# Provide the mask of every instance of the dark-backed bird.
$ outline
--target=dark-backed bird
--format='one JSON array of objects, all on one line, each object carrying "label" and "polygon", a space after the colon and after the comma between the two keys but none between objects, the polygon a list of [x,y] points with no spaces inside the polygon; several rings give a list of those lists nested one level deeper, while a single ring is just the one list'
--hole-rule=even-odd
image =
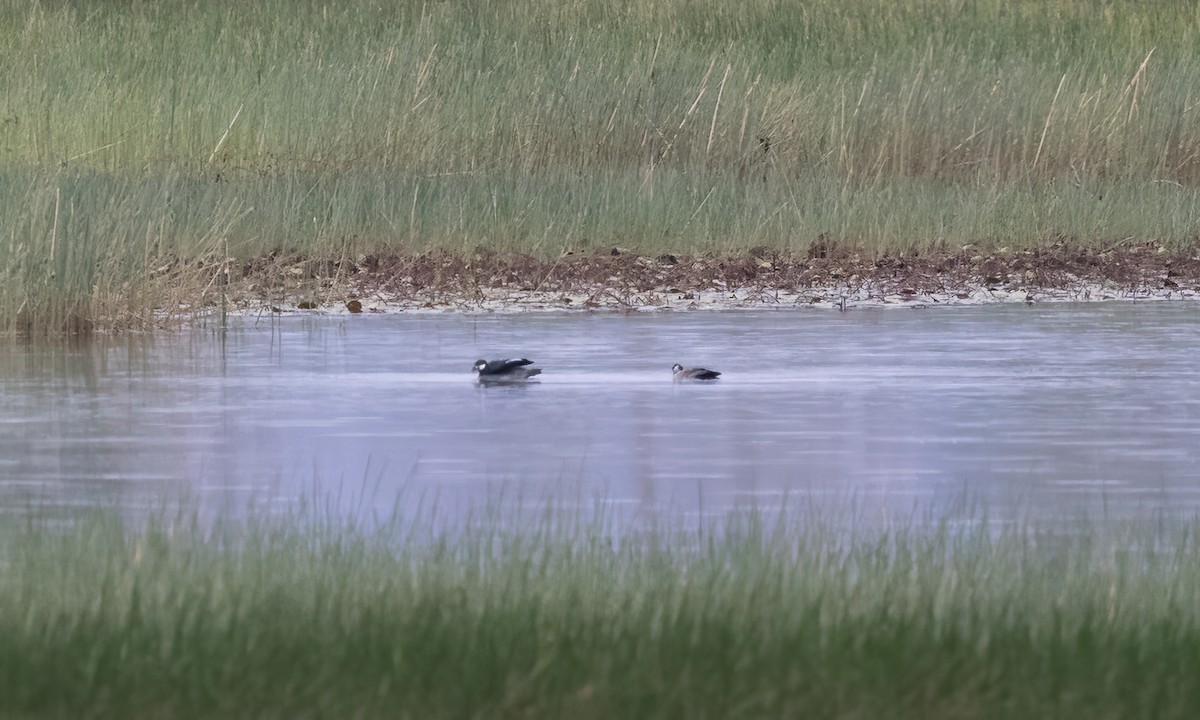
[{"label": "dark-backed bird", "polygon": [[517,382],[524,381],[541,373],[541,369],[529,367],[534,361],[523,358],[512,359],[488,360],[480,359],[475,362],[472,369],[478,376],[478,380],[482,382]]},{"label": "dark-backed bird", "polygon": [[722,373],[704,368],[685,368],[677,362],[672,367],[673,376],[675,380],[716,380]]}]

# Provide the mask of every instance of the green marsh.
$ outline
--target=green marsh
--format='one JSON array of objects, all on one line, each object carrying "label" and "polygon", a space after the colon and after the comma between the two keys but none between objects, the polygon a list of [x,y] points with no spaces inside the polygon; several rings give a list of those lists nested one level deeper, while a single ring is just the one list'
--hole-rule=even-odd
[{"label": "green marsh", "polygon": [[671,529],[621,534],[604,522],[552,510],[533,522],[511,523],[496,515],[453,533],[395,523],[370,530],[301,515],[203,528],[192,519],[166,517],[138,526],[97,511],[65,526],[0,518],[0,630],[0,714],[9,717],[560,717],[721,718],[754,717],[1193,717],[1200,706],[1200,560],[1195,519],[1093,524],[1072,535],[1055,535],[1016,524],[989,530],[984,522],[915,521],[884,529],[836,513],[800,512],[776,519],[754,514],[728,516],[719,532]]},{"label": "green marsh", "polygon": [[135,326],[151,320],[150,310],[215,302],[215,272],[270,253],[351,263],[366,254],[485,249],[553,258],[563,252],[617,246],[645,253],[736,254],[757,246],[800,252],[821,235],[877,253],[960,247],[1029,247],[1060,239],[1091,246],[1146,241],[1184,249],[1194,244],[1200,205],[1196,184],[1200,164],[1198,17],[1195,3],[1061,0],[1025,4],[1003,0],[751,2],[704,0],[465,3],[285,2],[36,3],[8,1],[0,9],[0,298],[0,322],[8,329],[81,325]]}]

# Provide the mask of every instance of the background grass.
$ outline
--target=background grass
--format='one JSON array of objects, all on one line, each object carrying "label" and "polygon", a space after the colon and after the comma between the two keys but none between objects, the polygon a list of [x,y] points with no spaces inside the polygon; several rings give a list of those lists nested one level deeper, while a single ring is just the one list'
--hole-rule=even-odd
[{"label": "background grass", "polygon": [[773,520],[754,513],[726,518],[720,532],[658,530],[623,534],[599,521],[556,512],[515,524],[498,515],[455,534],[389,523],[372,530],[295,516],[206,529],[186,518],[164,518],[136,527],[99,511],[66,526],[0,517],[0,688],[0,715],[19,717],[712,717],[1193,717],[1200,706],[1200,566],[1195,519],[1085,527],[1077,534],[1058,537],[1015,524],[999,532],[982,523],[916,522],[882,530],[853,526],[850,516],[813,511]]},{"label": "background grass", "polygon": [[1149,241],[1190,248],[1196,239],[1200,159],[1198,11],[1195,3],[1157,1],[851,0],[717,2],[708,0],[457,3],[290,2],[24,3],[8,0],[0,8],[0,167],[0,318],[90,316],[136,320],[167,293],[150,271],[175,258],[251,258],[273,251],[339,259],[377,252],[485,247],[540,256],[613,245],[650,253],[736,253],[757,245],[800,251],[821,234],[877,252],[974,244],[1031,246],[1059,237],[1082,243]]}]

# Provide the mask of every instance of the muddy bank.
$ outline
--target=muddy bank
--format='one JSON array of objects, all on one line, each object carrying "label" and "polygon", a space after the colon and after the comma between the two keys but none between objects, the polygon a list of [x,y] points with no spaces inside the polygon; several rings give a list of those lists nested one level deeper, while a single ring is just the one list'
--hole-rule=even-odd
[{"label": "muddy bank", "polygon": [[569,253],[553,260],[479,250],[466,254],[441,252],[418,255],[374,255],[341,262],[272,255],[238,266],[226,262],[219,281],[208,285],[201,303],[212,308],[224,288],[228,310],[239,312],[366,312],[429,311],[496,312],[533,310],[671,310],[796,307],[841,308],[890,305],[911,306],[1013,302],[1090,301],[1132,299],[1179,299],[1200,297],[1200,254],[1149,244],[1103,248],[1073,247],[1063,242],[1039,249],[978,252],[969,247],[953,252],[922,251],[883,257],[821,241],[799,256],[760,248],[738,256],[646,256],[615,248],[591,253]]}]

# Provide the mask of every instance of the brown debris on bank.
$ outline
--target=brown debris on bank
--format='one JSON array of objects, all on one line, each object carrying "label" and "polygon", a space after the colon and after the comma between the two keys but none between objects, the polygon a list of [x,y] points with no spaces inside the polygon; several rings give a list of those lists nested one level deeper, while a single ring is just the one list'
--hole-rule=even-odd
[{"label": "brown debris on bank", "polygon": [[614,309],[639,310],[805,306],[828,307],[899,304],[967,304],[988,302],[1200,297],[1200,254],[1145,244],[1092,248],[1061,242],[1034,249],[919,251],[880,256],[821,239],[800,255],[758,248],[737,256],[640,255],[615,248],[587,253],[568,253],[552,261],[479,249],[467,254],[442,251],[413,255],[374,255],[343,263],[274,256],[261,258],[232,271],[227,291],[231,309],[270,311],[315,310],[338,312],[417,310],[504,311],[527,309]]}]

